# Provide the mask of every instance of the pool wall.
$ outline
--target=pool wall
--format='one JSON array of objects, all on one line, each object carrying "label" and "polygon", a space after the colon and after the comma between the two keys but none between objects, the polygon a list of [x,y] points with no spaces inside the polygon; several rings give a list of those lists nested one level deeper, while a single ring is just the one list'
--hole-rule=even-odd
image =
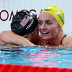
[{"label": "pool wall", "polygon": [[7,64],[0,64],[0,72],[72,72],[72,69],[64,68],[54,68],[44,67],[40,67],[28,66],[19,65]]}]

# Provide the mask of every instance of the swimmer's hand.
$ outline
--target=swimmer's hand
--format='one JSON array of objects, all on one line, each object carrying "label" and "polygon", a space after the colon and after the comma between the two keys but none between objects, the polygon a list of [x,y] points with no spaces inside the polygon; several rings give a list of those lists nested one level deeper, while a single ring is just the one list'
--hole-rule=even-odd
[{"label": "swimmer's hand", "polygon": [[0,33],[0,36],[3,41],[7,43],[14,44],[22,45],[29,46],[36,46],[27,39],[14,33],[11,31],[4,31]]},{"label": "swimmer's hand", "polygon": [[0,45],[5,45],[6,44],[0,37]]}]

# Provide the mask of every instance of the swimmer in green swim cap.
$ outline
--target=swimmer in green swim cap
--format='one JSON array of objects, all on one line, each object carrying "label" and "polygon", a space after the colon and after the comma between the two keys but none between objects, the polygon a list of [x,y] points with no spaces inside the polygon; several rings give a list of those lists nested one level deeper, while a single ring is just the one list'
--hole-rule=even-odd
[{"label": "swimmer in green swim cap", "polygon": [[[69,46],[69,44],[72,45],[72,35],[67,35],[63,32],[62,28],[65,22],[64,18],[64,14],[62,10],[58,7],[53,5],[50,6],[44,9],[40,12],[38,26],[40,37],[41,38],[39,42],[42,44],[47,43],[51,45],[60,45]],[[43,42],[44,41],[46,42]]]}]

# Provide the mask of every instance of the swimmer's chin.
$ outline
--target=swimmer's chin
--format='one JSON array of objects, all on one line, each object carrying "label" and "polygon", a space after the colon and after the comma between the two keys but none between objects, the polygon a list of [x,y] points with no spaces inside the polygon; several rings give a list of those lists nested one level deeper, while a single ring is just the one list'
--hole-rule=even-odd
[{"label": "swimmer's chin", "polygon": [[50,38],[46,37],[43,36],[42,39],[44,40],[48,40]]}]

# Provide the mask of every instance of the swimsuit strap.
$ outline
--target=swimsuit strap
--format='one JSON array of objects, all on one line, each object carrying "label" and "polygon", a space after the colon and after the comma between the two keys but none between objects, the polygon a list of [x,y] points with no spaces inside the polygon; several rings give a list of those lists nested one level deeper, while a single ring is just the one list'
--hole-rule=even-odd
[{"label": "swimsuit strap", "polygon": [[62,42],[64,38],[65,37],[68,35],[64,35],[62,39],[60,44],[62,45]]}]

